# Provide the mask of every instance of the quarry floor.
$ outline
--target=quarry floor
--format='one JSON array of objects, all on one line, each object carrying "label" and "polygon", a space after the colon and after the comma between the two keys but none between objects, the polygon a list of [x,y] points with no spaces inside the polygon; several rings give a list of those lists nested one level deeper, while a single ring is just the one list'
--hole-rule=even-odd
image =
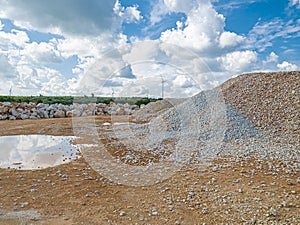
[{"label": "quarry floor", "polygon": [[[279,167],[275,172],[269,166],[269,162],[253,158],[241,159],[237,160],[230,157],[217,158],[206,164],[187,164],[178,171],[164,181],[150,186],[128,186],[114,183],[98,173],[82,157],[69,163],[40,170],[30,170],[0,169],[0,224],[146,224],[300,224],[300,176],[299,172],[287,167],[281,162],[271,162]],[[59,119],[4,121],[0,121],[0,136],[13,135],[40,134],[70,136],[74,136],[72,118]],[[111,116],[95,117],[96,124],[101,127],[106,122],[111,122]],[[113,117],[122,121],[129,119],[122,117]],[[84,127],[85,120],[81,119]]]}]

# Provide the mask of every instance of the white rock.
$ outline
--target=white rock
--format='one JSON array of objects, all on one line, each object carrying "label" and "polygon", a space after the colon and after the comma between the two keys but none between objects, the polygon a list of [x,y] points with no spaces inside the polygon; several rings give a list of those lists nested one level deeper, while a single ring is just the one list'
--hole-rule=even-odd
[{"label": "white rock", "polygon": [[61,110],[56,111],[54,114],[53,114],[55,118],[65,118],[65,112]]},{"label": "white rock", "polygon": [[21,119],[24,120],[25,120],[30,118],[31,117],[26,114],[21,114]]},{"label": "white rock", "polygon": [[9,116],[9,120],[16,120],[16,117],[14,116]]},{"label": "white rock", "polygon": [[119,215],[121,216],[125,216],[126,214],[124,211],[120,211]]}]

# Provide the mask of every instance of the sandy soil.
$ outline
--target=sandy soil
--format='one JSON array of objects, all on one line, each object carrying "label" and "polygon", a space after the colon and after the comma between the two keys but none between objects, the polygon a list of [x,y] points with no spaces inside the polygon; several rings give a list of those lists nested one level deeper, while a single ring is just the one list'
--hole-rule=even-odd
[{"label": "sandy soil", "polygon": [[[0,169],[0,224],[205,224],[300,224],[300,216],[299,212],[300,204],[300,175],[280,162],[272,162],[280,168],[276,171],[269,170],[269,165],[266,161],[252,159],[242,160],[236,160],[229,158],[216,159],[207,166],[201,165],[187,165],[165,181],[154,185],[142,187],[132,187],[113,183],[93,170],[86,162],[83,157],[67,164],[41,170],[27,171],[8,169]],[[37,134],[62,135],[73,135],[72,119],[31,120],[21,121],[0,121],[0,135]],[[111,117],[96,117],[96,123],[101,127],[104,122],[109,122]],[[84,118],[82,123],[84,127]]]}]

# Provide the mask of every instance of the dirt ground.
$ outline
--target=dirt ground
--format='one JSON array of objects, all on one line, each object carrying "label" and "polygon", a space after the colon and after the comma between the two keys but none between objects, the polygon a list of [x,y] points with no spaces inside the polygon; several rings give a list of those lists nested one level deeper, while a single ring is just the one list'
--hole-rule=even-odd
[{"label": "dirt ground", "polygon": [[[279,168],[275,172],[266,161],[253,159],[237,160],[230,158],[219,158],[207,165],[186,165],[179,171],[164,181],[151,186],[135,187],[117,184],[109,180],[93,170],[89,164],[82,157],[67,164],[40,170],[31,171],[10,169],[0,169],[0,224],[300,224],[300,174],[281,162],[272,162]],[[0,121],[0,136],[9,135],[39,134],[73,136],[73,126],[71,118],[61,119],[34,120],[16,121]],[[111,117],[96,117],[96,123],[100,128],[105,121],[110,123]],[[125,120],[121,116],[120,121]],[[81,125],[84,126],[84,118]]]}]

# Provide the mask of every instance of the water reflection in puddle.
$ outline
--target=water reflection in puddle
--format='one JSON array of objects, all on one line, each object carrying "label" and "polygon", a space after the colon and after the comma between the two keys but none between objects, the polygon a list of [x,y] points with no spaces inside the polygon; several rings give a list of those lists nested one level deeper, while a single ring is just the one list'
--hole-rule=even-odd
[{"label": "water reflection in puddle", "polygon": [[3,168],[30,169],[39,169],[58,165],[69,162],[76,158],[77,149],[70,143],[75,137],[65,136],[59,136],[37,135],[20,135],[16,136],[0,136],[0,167]]}]

